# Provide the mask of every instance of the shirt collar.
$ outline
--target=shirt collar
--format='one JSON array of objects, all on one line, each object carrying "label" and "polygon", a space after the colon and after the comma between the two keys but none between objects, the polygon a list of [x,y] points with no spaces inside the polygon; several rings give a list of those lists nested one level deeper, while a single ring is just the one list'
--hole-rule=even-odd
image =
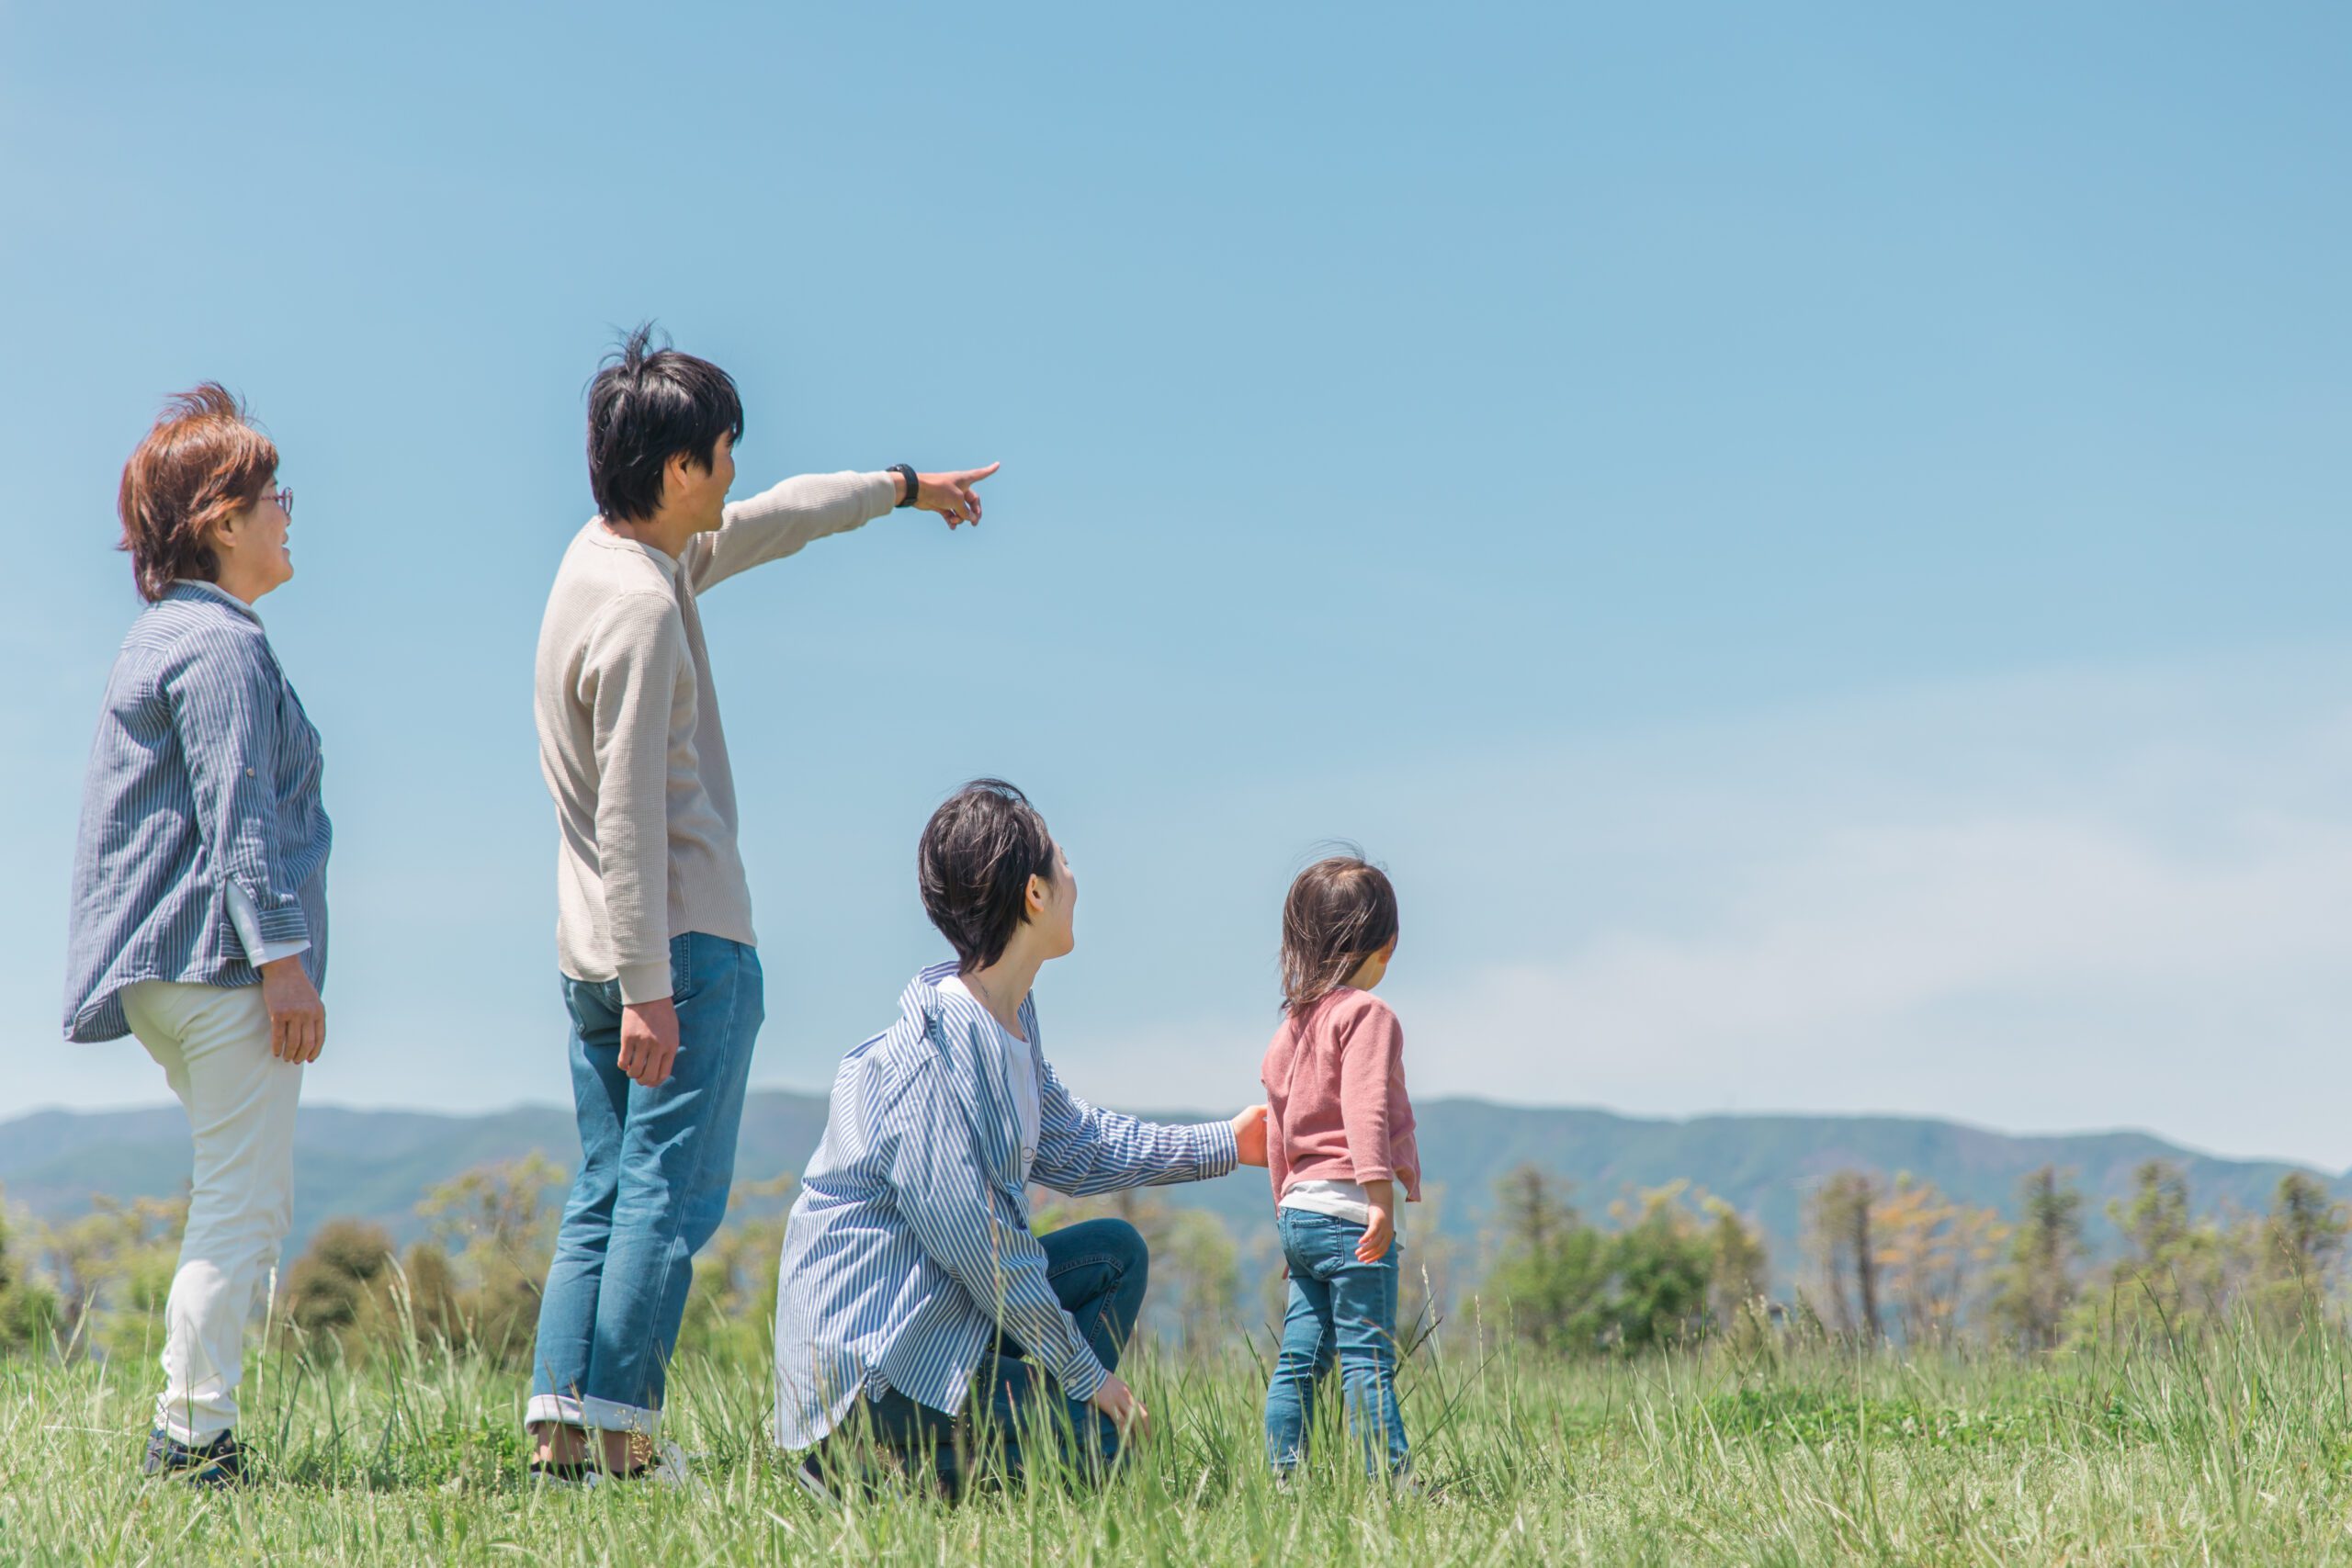
[{"label": "shirt collar", "polygon": [[207,597],[216,600],[259,625],[260,617],[253,606],[213,582],[200,579],[175,579],[166,592],[166,597]]}]

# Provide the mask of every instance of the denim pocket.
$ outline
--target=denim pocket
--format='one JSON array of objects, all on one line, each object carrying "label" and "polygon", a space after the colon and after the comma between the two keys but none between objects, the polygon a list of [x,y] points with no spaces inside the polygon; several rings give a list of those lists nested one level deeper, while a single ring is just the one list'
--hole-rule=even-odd
[{"label": "denim pocket", "polygon": [[693,932],[673,937],[671,942],[672,997],[673,1007],[683,1007],[691,1000],[698,988],[695,958],[696,939]]},{"label": "denim pocket", "polygon": [[1366,1227],[1333,1216],[1306,1210],[1283,1209],[1278,1211],[1278,1228],[1292,1271],[1326,1282],[1354,1259],[1355,1248]]}]

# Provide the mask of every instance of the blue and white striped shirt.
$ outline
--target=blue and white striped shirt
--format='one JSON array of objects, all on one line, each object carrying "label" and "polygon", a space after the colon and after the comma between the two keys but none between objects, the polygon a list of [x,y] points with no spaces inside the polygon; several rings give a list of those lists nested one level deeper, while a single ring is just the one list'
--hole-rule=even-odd
[{"label": "blue and white striped shirt", "polygon": [[[939,984],[957,971],[951,962],[922,970],[905,990],[897,1024],[848,1053],[834,1080],[827,1128],[789,1214],[780,1265],[776,1335],[778,1443],[805,1449],[827,1434],[858,1395],[892,1390],[950,1415],[960,1409],[972,1374],[1001,1327],[1075,1399],[1089,1399],[1108,1375],[1050,1287],[1023,1182],[1021,1145],[1002,1031],[979,1006]],[[1073,1195],[1216,1178],[1235,1168],[1238,1153],[1229,1122],[1169,1126],[1102,1111],[1069,1093],[1042,1055],[1034,1004],[1025,998],[1020,1014],[1040,1087],[1040,1130],[1029,1180]]]},{"label": "blue and white striped shirt", "polygon": [[111,672],[85,782],[70,912],[63,1033],[77,1043],[117,1039],[129,1032],[119,993],[149,978],[233,987],[258,982],[230,904],[232,886],[248,901],[253,934],[270,949],[307,942],[300,962],[315,984],[324,982],[327,924],[323,881],[332,829],[321,799],[321,739],[283,674],[252,607],[211,584],[176,582],[134,621]]}]

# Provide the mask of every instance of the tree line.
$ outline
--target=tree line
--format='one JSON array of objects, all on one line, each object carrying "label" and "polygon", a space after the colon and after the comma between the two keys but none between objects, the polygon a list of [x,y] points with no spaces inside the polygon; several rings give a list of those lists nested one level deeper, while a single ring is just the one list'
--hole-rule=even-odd
[{"label": "tree line", "polygon": [[1768,1254],[1759,1234],[1727,1205],[1673,1185],[1612,1206],[1611,1226],[1589,1224],[1570,1202],[1565,1185],[1533,1167],[1516,1170],[1500,1184],[1499,1256],[1483,1293],[1507,1309],[1510,1331],[1527,1342],[1577,1355],[1610,1354],[1721,1336],[1787,1331],[1851,1346],[1980,1344],[2037,1356],[2102,1337],[2156,1335],[2177,1342],[2199,1338],[2236,1314],[2285,1330],[2323,1320],[2335,1310],[2352,1229],[2352,1211],[2309,1174],[2282,1177],[2267,1213],[2196,1215],[2186,1174],[2172,1163],[2154,1159],[2135,1168],[2132,1191],[2105,1209],[2122,1244],[2114,1257],[2094,1259],[2086,1238],[2086,1199],[2069,1173],[2045,1166],[2020,1180],[2013,1223],[1992,1209],[1950,1199],[1928,1181],[1848,1169],[1815,1181],[1804,1197],[1801,1266],[1786,1300],[1771,1296]]},{"label": "tree line", "polygon": [[[1410,1213],[1402,1323],[1414,1342],[1464,1303],[1532,1348],[1566,1356],[1624,1355],[1706,1340],[1796,1334],[1858,1348],[1979,1343],[2039,1356],[2109,1334],[2195,1339],[2236,1313],[2290,1329],[2333,1312],[2352,1235],[2352,1211],[2308,1174],[2283,1177],[2267,1213],[2196,1214],[2185,1173],[2165,1161],[2138,1167],[2130,1195],[2106,1205],[2121,1247],[2095,1260],[2086,1236],[2086,1199],[2069,1173],[2045,1166],[2020,1182],[2012,1221],[1910,1176],[1839,1169],[1809,1184],[1792,1287],[1779,1294],[1764,1235],[1731,1204],[1679,1182],[1623,1196],[1588,1216],[1562,1179],[1527,1165],[1499,1181],[1487,1245],[1472,1258],[1438,1224],[1442,1189]],[[276,1283],[271,1332],[319,1352],[433,1343],[518,1367],[527,1362],[565,1173],[537,1154],[470,1170],[430,1191],[417,1208],[424,1234],[402,1248],[380,1224],[346,1219],[325,1224]],[[144,1355],[172,1278],[187,1201],[98,1199],[88,1215],[59,1225],[0,1228],[0,1350],[50,1348],[62,1355]],[[1182,1350],[1212,1349],[1254,1320],[1278,1324],[1284,1284],[1270,1235],[1239,1244],[1213,1216],[1140,1191],[1085,1201],[1046,1199],[1036,1218],[1044,1229],[1097,1213],[1119,1213],[1144,1231],[1155,1265],[1145,1329]],[[764,1355],[789,1176],[738,1189],[737,1213],[698,1263],[681,1347]]]}]

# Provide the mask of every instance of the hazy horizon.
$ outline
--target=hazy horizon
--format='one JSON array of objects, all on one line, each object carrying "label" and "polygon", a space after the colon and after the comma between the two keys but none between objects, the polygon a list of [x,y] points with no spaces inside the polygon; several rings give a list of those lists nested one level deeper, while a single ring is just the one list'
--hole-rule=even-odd
[{"label": "hazy horizon", "polygon": [[[1419,1104],[1475,1103],[1508,1111],[1596,1113],[1629,1122],[1676,1124],[1715,1119],[1832,1121],[1888,1121],[1949,1126],[2015,1140],[2146,1136],[2200,1157],[2245,1163],[2283,1163],[2301,1166],[2335,1178],[2352,1178],[2352,1168],[2341,1169],[2258,1150],[2231,1151],[2205,1147],[2154,1128],[2125,1124],[2030,1128],[1996,1126],[1962,1118],[1898,1111],[1812,1111],[1782,1107],[1737,1111],[1645,1115],[1594,1104],[1519,1101],[1487,1094],[1462,1093],[1419,1097]],[[363,1104],[306,1097],[303,1108],[369,1114],[417,1115],[458,1119],[483,1119],[527,1111],[548,1111],[569,1116],[574,1108],[552,1098],[460,1110],[394,1103]],[[0,1123],[58,1112],[78,1116],[179,1112],[177,1102],[163,1099],[96,1106],[37,1105],[10,1112]],[[1112,1107],[1135,1114],[1167,1117],[1203,1112],[1203,1107],[1165,1101],[1158,1104],[1121,1103]],[[822,1101],[826,1091],[770,1084],[753,1086],[752,1093],[780,1093]]]}]

